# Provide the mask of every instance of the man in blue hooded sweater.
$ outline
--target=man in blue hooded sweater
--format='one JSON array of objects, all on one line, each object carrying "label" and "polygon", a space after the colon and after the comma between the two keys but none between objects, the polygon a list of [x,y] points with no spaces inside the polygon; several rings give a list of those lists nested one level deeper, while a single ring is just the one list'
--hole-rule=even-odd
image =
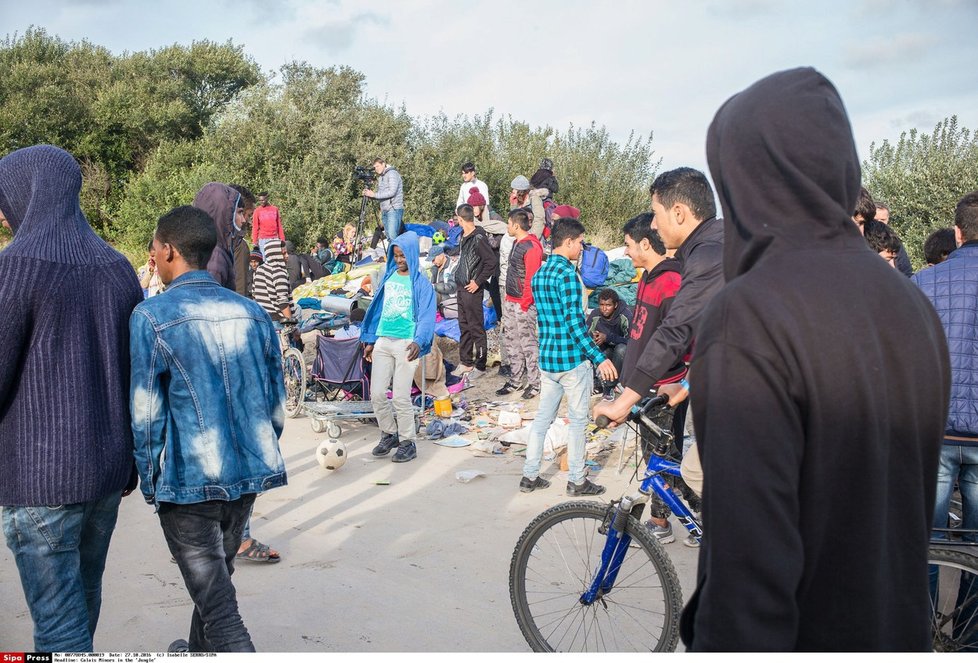
[{"label": "man in blue hooded sweater", "polygon": [[[419,238],[415,232],[406,232],[392,241],[388,250],[387,271],[364,318],[361,334],[365,360],[372,362],[371,400],[382,434],[381,440],[371,453],[376,457],[385,456],[396,447],[393,462],[406,462],[416,458],[414,416],[410,396],[411,387],[419,358],[430,352],[433,337],[435,317],[435,296],[430,281],[419,272]],[[386,393],[392,383],[393,399],[388,401]]]},{"label": "man in blue hooded sweater", "polygon": [[48,144],[17,150],[0,160],[0,218],[14,233],[13,241],[0,253],[0,441],[0,501],[5,539],[15,559],[34,626],[34,650],[50,652],[91,652],[101,604],[101,580],[122,494],[136,487],[129,410],[129,314],[142,299],[141,289],[130,263],[95,234],[79,207],[82,174],[72,155]]}]

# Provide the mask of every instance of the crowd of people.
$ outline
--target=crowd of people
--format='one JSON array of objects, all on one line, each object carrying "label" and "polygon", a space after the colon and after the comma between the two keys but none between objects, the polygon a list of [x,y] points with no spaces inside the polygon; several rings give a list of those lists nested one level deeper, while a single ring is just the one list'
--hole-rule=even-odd
[{"label": "crowd of people", "polygon": [[[551,486],[541,472],[544,439],[567,398],[567,496],[598,496],[606,490],[587,476],[584,431],[592,416],[622,424],[636,404],[655,392],[669,396],[675,437],[682,441],[690,407],[694,442],[685,449],[677,488],[704,520],[700,551],[697,587],[682,616],[682,639],[691,650],[928,650],[931,642],[926,551],[931,527],[942,525],[955,481],[962,490],[965,528],[978,530],[978,410],[972,388],[978,374],[978,191],[962,196],[951,228],[937,231],[923,245],[929,266],[914,274],[902,242],[889,225],[891,209],[860,186],[860,170],[848,117],[835,87],[814,69],[795,69],[764,78],[722,105],[707,133],[707,156],[716,193],[705,173],[684,166],[660,173],[650,187],[650,207],[622,225],[624,253],[639,271],[634,303],[613,288],[596,287],[597,305],[589,313],[582,265],[586,263],[586,211],[556,201],[561,189],[550,158],[532,176],[514,175],[505,216],[492,209],[490,191],[470,161],[459,168],[462,181],[450,220],[417,227],[405,222],[403,179],[382,157],[375,160],[376,186],[361,193],[380,202],[384,271],[358,327],[380,434],[372,455],[407,463],[418,456],[410,392],[418,363],[433,350],[436,319],[457,317],[460,336],[456,378],[478,381],[489,369],[485,316],[490,308],[502,324],[500,396],[539,399],[518,490],[528,493]],[[353,224],[299,255],[269,194],[215,181],[204,186],[191,202],[159,217],[146,264],[136,270],[91,230],[79,207],[80,169],[69,153],[37,145],[0,158],[0,217],[15,235],[0,255],[0,496],[6,540],[16,559],[40,651],[90,651],[99,613],[101,577],[120,499],[137,488],[156,509],[166,541],[194,603],[190,637],[170,645],[174,651],[255,651],[237,608],[231,576],[236,558],[274,563],[280,555],[251,537],[248,524],[256,495],[287,483],[278,440],[284,427],[284,391],[277,330],[296,315],[295,286],[356,265],[364,248]],[[652,497],[647,526],[663,545],[675,541],[667,505]]]}]

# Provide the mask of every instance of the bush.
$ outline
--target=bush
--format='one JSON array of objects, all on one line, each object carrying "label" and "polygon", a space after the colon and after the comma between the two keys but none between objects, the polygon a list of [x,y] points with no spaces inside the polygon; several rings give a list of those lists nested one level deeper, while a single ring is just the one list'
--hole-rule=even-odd
[{"label": "bush", "polygon": [[929,234],[938,229],[953,226],[955,206],[962,196],[978,188],[978,136],[967,129],[958,126],[957,117],[953,116],[937,124],[932,134],[919,133],[915,130],[903,133],[895,146],[884,139],[881,145],[871,144],[869,159],[863,163],[863,175],[865,186],[877,200],[885,201],[891,208],[891,225],[897,230],[916,270],[926,266],[923,251],[923,243]]}]

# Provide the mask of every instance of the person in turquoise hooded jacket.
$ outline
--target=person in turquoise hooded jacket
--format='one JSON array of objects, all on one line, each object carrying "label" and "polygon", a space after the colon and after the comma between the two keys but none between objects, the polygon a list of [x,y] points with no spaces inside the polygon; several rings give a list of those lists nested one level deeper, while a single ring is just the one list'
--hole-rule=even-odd
[{"label": "person in turquoise hooded jacket", "polygon": [[[396,447],[392,462],[407,462],[417,457],[414,416],[410,394],[418,359],[430,351],[433,338],[436,308],[434,291],[430,282],[419,270],[419,243],[417,233],[405,232],[392,241],[388,250],[386,273],[363,320],[361,338],[364,345],[364,358],[372,363],[371,386],[371,402],[382,434],[380,442],[371,452],[376,457],[385,456]],[[390,386],[394,397],[389,400],[386,394]]]}]

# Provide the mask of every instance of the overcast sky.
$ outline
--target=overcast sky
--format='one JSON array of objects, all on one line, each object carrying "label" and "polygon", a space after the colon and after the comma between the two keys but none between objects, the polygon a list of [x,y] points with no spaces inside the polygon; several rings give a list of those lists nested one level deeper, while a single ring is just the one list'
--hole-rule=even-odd
[{"label": "overcast sky", "polygon": [[484,113],[489,108],[535,126],[605,125],[617,140],[654,133],[653,145],[665,169],[683,165],[705,168],[704,134],[715,112],[725,99],[770,72],[802,65],[813,65],[836,84],[847,106],[862,160],[867,157],[871,141],[894,140],[911,127],[930,131],[940,119],[957,114],[961,125],[978,130],[978,0],[829,0],[807,3],[772,0],[704,0],[700,2],[555,0],[470,2],[427,0],[365,3],[346,0],[238,0],[151,2],[129,0],[0,0],[0,33],[22,33],[32,24],[68,40],[86,39],[116,52],[143,50],[201,39],[238,43],[269,72],[292,60],[304,60],[317,66],[348,65],[366,74],[368,95],[394,105],[404,104],[411,115]]}]

